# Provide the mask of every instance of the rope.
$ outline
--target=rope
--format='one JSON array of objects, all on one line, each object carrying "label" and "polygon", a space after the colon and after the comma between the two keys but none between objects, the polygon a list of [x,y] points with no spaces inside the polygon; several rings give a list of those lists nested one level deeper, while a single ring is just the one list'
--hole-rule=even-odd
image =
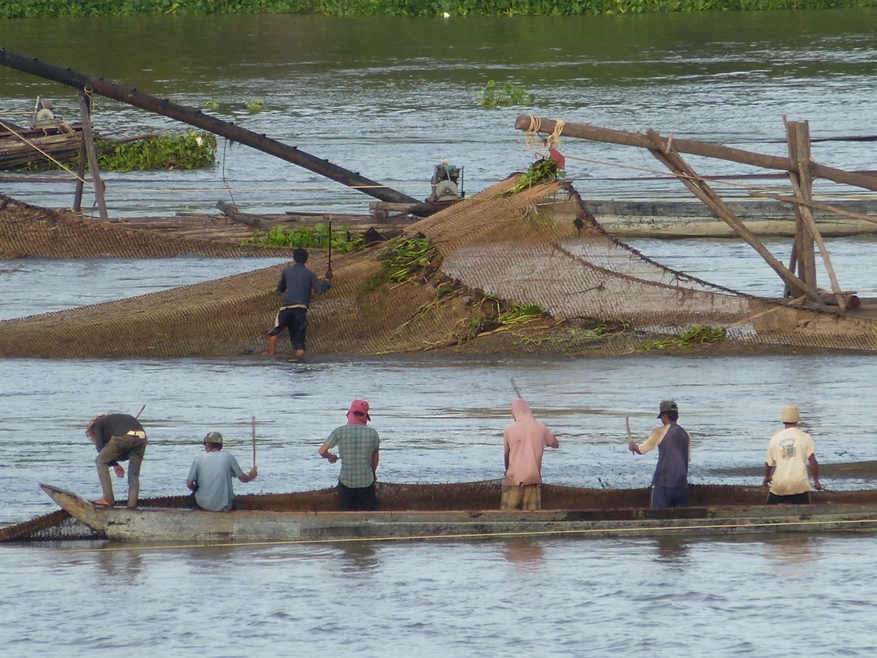
[{"label": "rope", "polygon": [[296,539],[292,540],[245,542],[227,542],[215,543],[207,542],[184,544],[152,546],[133,546],[129,545],[94,548],[59,549],[60,552],[75,552],[138,550],[174,550],[198,548],[272,546],[307,544],[341,544],[363,542],[388,542],[501,538],[568,536],[585,536],[600,533],[626,534],[686,530],[713,530],[766,528],[775,529],[780,527],[858,524],[877,524],[877,518],[865,518],[867,519],[809,520],[782,522],[752,522],[704,525],[671,525],[650,527],[598,528],[524,531],[488,533],[466,533],[431,535],[413,535],[398,537]]},{"label": "rope", "polygon": [[545,158],[549,157],[549,153],[548,149],[559,147],[560,142],[560,138],[565,122],[561,120],[556,120],[553,132],[543,141],[540,139],[537,145],[536,137],[541,126],[541,118],[529,115],[530,124],[525,133],[525,144],[529,150]]}]

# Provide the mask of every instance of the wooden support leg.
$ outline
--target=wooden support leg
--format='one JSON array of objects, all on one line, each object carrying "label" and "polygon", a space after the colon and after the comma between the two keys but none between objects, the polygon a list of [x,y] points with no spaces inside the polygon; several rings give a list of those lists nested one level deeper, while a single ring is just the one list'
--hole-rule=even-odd
[{"label": "wooden support leg", "polygon": [[82,120],[82,126],[83,140],[85,144],[88,158],[89,168],[91,170],[93,183],[101,219],[108,220],[108,215],[104,195],[103,184],[101,180],[91,125],[91,115],[88,102],[84,92],[79,91],[78,96]]}]

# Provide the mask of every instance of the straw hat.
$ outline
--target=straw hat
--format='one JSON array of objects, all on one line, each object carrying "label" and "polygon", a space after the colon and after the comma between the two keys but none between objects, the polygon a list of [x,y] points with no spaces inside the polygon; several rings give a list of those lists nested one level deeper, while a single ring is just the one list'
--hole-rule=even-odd
[{"label": "straw hat", "polygon": [[781,417],[781,422],[786,423],[798,423],[800,419],[798,409],[796,405],[788,405],[784,406]]}]

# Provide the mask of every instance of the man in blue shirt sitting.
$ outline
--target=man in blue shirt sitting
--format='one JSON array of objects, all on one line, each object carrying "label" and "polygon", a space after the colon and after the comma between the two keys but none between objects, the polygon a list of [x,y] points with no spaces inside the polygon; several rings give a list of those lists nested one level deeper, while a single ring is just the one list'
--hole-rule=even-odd
[{"label": "man in blue shirt sitting", "polygon": [[222,453],[223,437],[219,432],[209,432],[204,439],[205,453],[200,455],[193,461],[187,480],[187,486],[194,494],[195,500],[199,508],[210,511],[229,511],[235,509],[232,477],[236,477],[244,483],[254,480],[258,473],[255,463],[248,475],[244,473],[236,460],[231,454]]}]

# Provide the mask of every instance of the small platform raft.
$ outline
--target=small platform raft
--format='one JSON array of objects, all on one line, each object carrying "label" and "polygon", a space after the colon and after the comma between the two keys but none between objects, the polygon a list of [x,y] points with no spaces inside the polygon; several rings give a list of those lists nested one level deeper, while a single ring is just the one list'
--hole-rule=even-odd
[{"label": "small platform raft", "polygon": [[197,510],[183,503],[188,497],[165,501],[165,507],[101,507],[62,489],[47,485],[40,486],[64,510],[94,531],[97,536],[116,541],[212,544],[223,543],[383,541],[509,537],[638,537],[681,536],[704,537],[788,533],[877,532],[877,491],[814,493],[814,504],[801,506],[765,506],[763,488],[716,485],[692,486],[692,508],[648,509],[648,489],[610,490],[543,485],[543,509],[536,511],[499,511],[500,481],[428,485],[379,484],[380,512],[336,512],[333,489],[310,492],[240,496],[237,511],[216,513]]}]

